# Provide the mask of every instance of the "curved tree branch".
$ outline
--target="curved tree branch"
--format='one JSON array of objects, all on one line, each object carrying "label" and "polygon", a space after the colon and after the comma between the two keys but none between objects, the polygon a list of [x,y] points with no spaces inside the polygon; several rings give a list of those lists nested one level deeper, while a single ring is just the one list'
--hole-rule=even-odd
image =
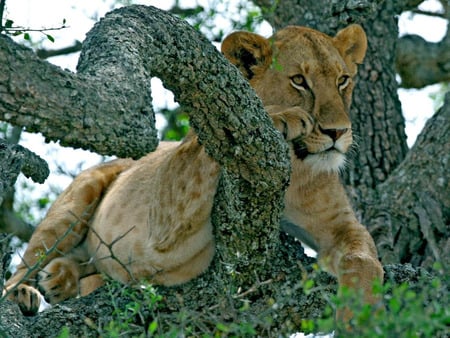
[{"label": "curved tree branch", "polygon": [[399,39],[397,46],[396,61],[396,68],[401,78],[401,86],[405,88],[421,88],[433,84],[441,82],[450,81],[450,39],[444,39],[438,43],[428,42],[421,37],[416,35],[406,35]]},{"label": "curved tree branch", "polygon": [[4,195],[14,184],[20,172],[23,172],[25,176],[32,178],[36,182],[41,183],[46,179],[49,174],[49,169],[47,163],[37,155],[19,145],[9,144],[0,139],[0,205]]},{"label": "curved tree branch", "polygon": [[[268,116],[264,111],[261,102],[254,91],[234,66],[229,63],[204,36],[192,28],[189,24],[153,7],[131,6],[110,12],[88,33],[79,62],[78,71],[83,74],[88,74],[92,77],[107,79],[114,77],[114,81],[109,86],[123,87],[125,82],[130,82],[130,72],[139,67],[143,67],[148,77],[153,76],[159,77],[167,88],[173,91],[176,99],[187,111],[192,125],[197,132],[208,153],[221,164],[257,186],[280,187],[285,184],[289,168],[287,148],[280,135],[273,128]],[[128,63],[128,68],[117,69],[118,61]],[[130,56],[123,60],[127,52]],[[267,154],[266,160],[260,161]]]},{"label": "curved tree branch", "polygon": [[[150,79],[137,68],[130,72],[130,81],[124,83],[120,93],[108,87],[110,78],[96,81],[87,75],[70,73],[39,59],[32,51],[15,43],[6,36],[0,36],[0,119],[15,125],[24,126],[30,132],[40,132],[49,140],[60,141],[62,145],[68,145],[85,149],[90,149],[102,154],[114,154],[120,156],[140,157],[156,147],[157,142],[151,111],[151,96],[147,90]],[[122,62],[118,62],[117,68],[124,66]]]},{"label": "curved tree branch", "polygon": [[[120,48],[129,49],[128,40],[133,41],[140,52],[133,61],[142,62],[148,73],[161,78],[165,86],[173,91],[176,98],[187,111],[191,122],[206,150],[222,167],[222,179],[216,198],[213,220],[217,234],[219,260],[233,267],[234,275],[239,277],[240,286],[252,284],[256,275],[264,275],[271,256],[276,253],[279,243],[278,219],[282,209],[283,192],[288,180],[290,165],[287,153],[287,147],[280,134],[276,132],[258,97],[236,67],[232,66],[206,39],[186,23],[152,7],[132,6],[111,12],[96,25],[87,36],[80,59],[78,70],[96,77],[118,77],[115,67],[117,56],[125,52]],[[221,278],[228,278],[229,271],[221,273]],[[126,80],[126,74],[118,79]],[[120,41],[118,50],[116,40]],[[252,240],[258,237],[258,243]]]}]

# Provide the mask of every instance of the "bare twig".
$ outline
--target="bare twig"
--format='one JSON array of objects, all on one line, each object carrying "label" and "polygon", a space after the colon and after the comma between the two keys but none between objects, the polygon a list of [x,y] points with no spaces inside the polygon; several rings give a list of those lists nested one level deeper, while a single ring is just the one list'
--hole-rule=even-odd
[{"label": "bare twig", "polygon": [[4,30],[7,31],[9,33],[13,32],[13,34],[16,32],[38,32],[43,34],[47,34],[44,32],[52,31],[56,31],[64,29],[69,27],[64,24],[59,27],[44,28],[38,29],[28,28],[20,26],[15,26],[9,27],[6,29]]},{"label": "bare twig", "polygon": [[[113,249],[114,244],[125,237],[129,233],[135,228],[133,227],[132,227],[123,234],[122,235],[118,237],[109,244],[104,241],[96,231],[92,228],[90,229],[96,236],[99,240],[100,242],[96,250],[96,252],[98,252],[100,248],[101,244],[107,247],[110,253],[110,256],[106,256],[97,259],[100,260],[110,258],[117,262],[128,274],[130,278],[134,283],[136,280],[133,275],[133,274],[123,262],[114,254]],[[128,264],[132,263],[133,262],[129,261]]]},{"label": "bare twig", "polygon": [[0,0],[0,33],[2,32],[4,28],[3,23],[3,17],[4,11],[6,0]]},{"label": "bare twig", "polygon": [[44,59],[45,59],[56,56],[65,55],[81,51],[82,45],[83,44],[79,41],[75,41],[73,45],[64,48],[56,49],[40,49],[36,50],[36,53],[39,58]]},{"label": "bare twig", "polygon": [[434,17],[443,18],[441,19],[446,19],[446,17],[445,13],[435,12],[428,11],[417,9],[411,11],[415,14],[422,15],[424,15]]},{"label": "bare twig", "polygon": [[63,235],[57,239],[51,247],[47,249],[44,242],[43,245],[45,249],[45,252],[39,254],[39,258],[35,265],[29,266],[25,260],[21,257],[22,261],[26,267],[27,271],[21,279],[0,298],[0,303],[5,299],[13,292],[17,289],[18,285],[22,284],[24,281],[28,280],[28,277],[40,268],[44,258],[48,256],[54,252],[57,252],[57,248],[60,243],[72,232],[73,228],[79,223],[78,220],[71,224]]}]

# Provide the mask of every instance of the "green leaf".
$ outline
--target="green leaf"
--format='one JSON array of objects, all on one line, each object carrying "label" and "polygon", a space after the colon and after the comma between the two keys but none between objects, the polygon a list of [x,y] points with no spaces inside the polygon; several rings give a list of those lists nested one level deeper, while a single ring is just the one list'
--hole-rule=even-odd
[{"label": "green leaf", "polygon": [[148,333],[152,334],[155,333],[158,327],[158,323],[157,320],[153,320],[150,324],[148,329]]},{"label": "green leaf", "polygon": [[230,328],[224,324],[222,323],[217,323],[216,326],[216,328],[220,331],[225,333],[230,331]]},{"label": "green leaf", "polygon": [[401,303],[397,298],[393,298],[389,300],[389,306],[392,312],[394,313],[398,313],[401,309]]},{"label": "green leaf", "polygon": [[62,328],[60,333],[58,337],[59,338],[69,338],[70,336],[70,332],[69,328],[65,326],[65,327]]},{"label": "green leaf", "polygon": [[48,34],[46,35],[48,40],[52,42],[56,42],[55,41],[54,37]]},{"label": "green leaf", "polygon": [[7,19],[5,23],[5,26],[3,26],[7,29],[12,27],[13,21],[14,20]]},{"label": "green leaf", "polygon": [[301,327],[302,331],[309,333],[314,331],[315,327],[314,321],[310,319],[302,319],[301,323]]},{"label": "green leaf", "polygon": [[306,291],[311,290],[314,286],[314,280],[308,279],[310,280],[306,280],[304,284],[304,290]]},{"label": "green leaf", "polygon": [[24,37],[23,38],[28,41],[31,41],[31,37],[30,37],[29,33],[24,33]]}]

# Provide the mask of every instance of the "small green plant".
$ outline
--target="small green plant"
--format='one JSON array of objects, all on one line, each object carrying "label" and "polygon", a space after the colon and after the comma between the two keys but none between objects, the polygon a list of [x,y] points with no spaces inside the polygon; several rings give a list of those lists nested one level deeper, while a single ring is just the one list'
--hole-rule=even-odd
[{"label": "small green plant", "polygon": [[[373,292],[381,298],[384,304],[384,309],[380,304],[373,306],[361,303],[361,296],[348,289],[341,289],[338,295],[331,297],[328,305],[320,319],[302,321],[302,331],[307,332],[332,332],[345,333],[341,336],[362,338],[387,337],[415,338],[422,337],[446,337],[450,323],[450,314],[448,290],[448,285],[443,282],[444,276],[432,278],[428,275],[421,277],[417,283],[412,284],[405,282],[397,285],[387,281],[384,285],[376,281],[373,286]],[[350,308],[354,316],[348,326],[336,321],[334,313],[345,308]]]},{"label": "small green plant", "polygon": [[113,281],[108,282],[108,289],[114,309],[112,315],[113,319],[104,327],[102,333],[109,337],[120,337],[124,335],[130,335],[136,337],[144,337],[153,336],[157,333],[158,327],[157,311],[159,304],[162,300],[162,296],[158,295],[155,288],[149,283],[143,282],[137,287],[133,288],[119,284],[119,282]]},{"label": "small green plant", "polygon": [[1,31],[9,35],[16,36],[23,36],[24,40],[31,42],[31,37],[30,32],[38,32],[44,35],[46,39],[52,42],[56,42],[54,38],[51,34],[47,33],[51,31],[60,30],[66,28],[66,21],[64,18],[60,27],[56,27],[40,29],[36,29],[23,27],[14,25],[14,21],[10,19],[6,19],[4,26],[1,27]]},{"label": "small green plant", "polygon": [[70,332],[69,328],[65,327],[63,327],[60,332],[58,336],[58,338],[69,338],[70,336]]},{"label": "small green plant", "polygon": [[[163,298],[151,284],[142,283],[140,287],[132,288],[110,280],[107,285],[113,307],[112,320],[103,327],[96,329],[101,336],[116,337],[130,336],[135,337],[207,337],[253,337],[257,335],[254,324],[244,317],[233,320],[226,320],[209,315],[207,312],[203,313],[181,309],[177,312],[164,312]],[[237,313],[245,314],[249,307],[245,302]]]}]

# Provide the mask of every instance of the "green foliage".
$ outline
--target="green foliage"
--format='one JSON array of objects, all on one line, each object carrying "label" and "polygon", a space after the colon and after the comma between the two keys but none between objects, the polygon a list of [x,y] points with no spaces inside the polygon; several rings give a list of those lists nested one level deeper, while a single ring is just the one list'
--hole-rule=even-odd
[{"label": "green foliage", "polygon": [[[167,313],[163,298],[152,285],[144,282],[139,287],[131,288],[114,281],[109,281],[107,285],[113,307],[112,320],[102,328],[97,328],[98,333],[102,336],[113,337],[131,336],[136,337],[180,337],[184,336],[221,337],[252,337],[256,335],[256,331],[252,323],[246,320],[229,322],[221,320],[213,320],[204,314],[183,310]],[[244,306],[240,310],[243,314],[249,307]]]},{"label": "green foliage", "polygon": [[431,99],[435,102],[433,102],[434,110],[436,111],[444,104],[444,100],[445,96],[450,90],[450,83],[446,82],[440,84],[440,89],[435,92],[430,94]]},{"label": "green foliage", "polygon": [[[448,290],[448,284],[444,283],[445,275],[433,278],[426,274],[415,284],[405,282],[398,284],[388,282],[383,285],[378,282],[373,285],[374,294],[379,296],[383,300],[384,308],[378,304],[373,306],[361,303],[361,295],[347,289],[342,289],[339,295],[333,296],[323,314],[322,318],[303,320],[301,329],[305,332],[341,332],[343,337],[373,338],[394,337],[414,338],[419,337],[445,337],[450,323],[450,314]],[[349,325],[345,325],[335,320],[334,312],[350,308],[354,316]]]},{"label": "green foliage", "polygon": [[[426,273],[416,281],[397,284],[393,281],[389,281],[384,284],[374,282],[373,291],[383,301],[374,306],[361,303],[361,295],[344,288],[335,296],[330,296],[326,290],[310,278],[319,274],[318,269],[304,276],[304,280],[300,281],[299,288],[295,292],[313,293],[318,292],[328,299],[328,303],[320,318],[302,319],[301,325],[284,334],[291,334],[298,330],[306,333],[333,332],[339,337],[356,337],[360,338],[371,337],[404,337],[408,338],[425,337],[446,337],[450,323],[450,310],[448,304],[448,281],[441,267],[436,267],[436,278]],[[253,337],[270,335],[273,329],[277,326],[277,311],[283,311],[283,303],[289,301],[269,298],[269,302],[264,306],[268,309],[256,308],[254,302],[243,301],[235,314],[221,312],[222,317],[207,309],[203,312],[192,311],[182,305],[180,309],[175,304],[166,304],[165,300],[153,286],[144,283],[140,288],[130,288],[113,281],[109,287],[113,309],[112,319],[105,327],[96,329],[101,336],[116,337],[122,336],[149,337]],[[350,309],[355,317],[346,325],[336,320],[335,313],[343,309]]]},{"label": "green foliage", "polygon": [[69,338],[70,336],[70,332],[69,328],[65,327],[64,326],[61,330],[61,331],[58,336],[58,338]]},{"label": "green foliage", "polygon": [[161,135],[162,133],[161,139],[166,140],[177,141],[182,139],[186,135],[189,130],[189,119],[187,114],[183,112],[182,108],[178,108],[173,110],[167,109],[163,109],[159,111],[165,118],[167,123],[166,127],[162,130]]},{"label": "green foliage", "polygon": [[[154,287],[150,284],[144,282],[137,288],[132,288],[122,285],[116,281],[109,281],[107,285],[113,307],[112,319],[104,328],[99,328],[99,332],[102,336],[113,337],[118,337],[126,335],[137,337],[141,337],[153,336],[157,331],[159,326],[157,314],[159,305],[162,300],[162,296],[158,295]],[[120,303],[125,299],[125,304]]]},{"label": "green foliage", "polygon": [[38,29],[29,28],[20,26],[14,26],[14,21],[10,19],[6,19],[4,24],[1,28],[0,33],[4,33],[8,35],[15,36],[23,36],[23,39],[29,44],[33,46],[38,45],[43,41],[41,41],[34,43],[30,34],[32,32],[37,32],[42,34],[45,38],[51,42],[55,42],[54,37],[47,32],[51,31],[60,30],[66,28],[66,19],[63,19],[61,26],[57,27]]}]

